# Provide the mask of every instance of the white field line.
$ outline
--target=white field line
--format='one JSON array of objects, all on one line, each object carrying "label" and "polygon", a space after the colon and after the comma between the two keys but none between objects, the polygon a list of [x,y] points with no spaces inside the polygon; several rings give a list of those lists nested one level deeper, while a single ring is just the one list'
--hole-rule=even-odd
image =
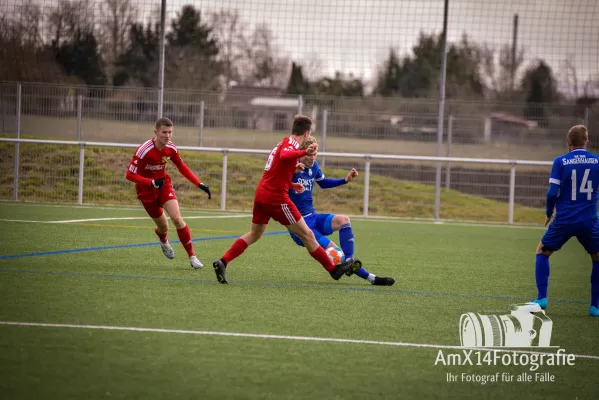
[{"label": "white field line", "polygon": [[[516,224],[512,225],[471,221],[446,220],[438,221],[422,219],[415,219],[396,217],[385,217],[371,216],[365,217],[361,215],[350,215],[351,219],[357,221],[373,222],[396,223],[417,224],[432,225],[430,224],[441,225],[461,226],[472,227],[499,228],[520,229],[545,230],[546,228],[541,226],[527,225],[520,225]],[[140,207],[106,206],[82,205],[44,204],[32,203],[16,203],[11,200],[0,200],[0,204],[4,206],[21,206],[36,207],[69,208],[94,209],[124,211],[140,211]],[[27,222],[50,223],[58,223],[60,222],[38,221],[16,220],[0,219],[0,221],[11,222]],[[190,210],[182,208],[185,213],[194,212],[211,212],[211,210]],[[230,211],[233,213],[238,213],[241,211]],[[186,215],[185,219],[193,218]]]},{"label": "white field line", "polygon": [[354,221],[369,222],[394,223],[407,224],[437,225],[460,226],[469,227],[492,228],[524,229],[539,230],[545,230],[548,228],[541,226],[527,225],[489,224],[474,222],[441,221],[412,220],[408,219],[391,219],[393,218],[385,219],[357,216],[350,218]]},{"label": "white field line", "polygon": [[[5,222],[39,223],[52,224],[77,223],[104,221],[131,220],[146,220],[150,217],[145,216],[143,217],[119,217],[97,218],[86,219],[68,220],[45,221],[31,220],[20,220],[4,219],[0,219],[0,221]],[[185,219],[220,219],[237,218],[241,218],[252,217],[248,214],[235,214],[233,215],[215,215],[193,216],[186,216]]]},{"label": "white field line", "polygon": [[[119,211],[139,211],[143,212],[143,208],[131,206],[104,206],[89,204],[90,205],[68,204],[55,204],[33,203],[23,203],[15,202],[12,200],[0,200],[0,205],[5,206],[32,207],[57,208],[95,209]],[[186,213],[198,213],[209,214],[222,212],[219,210],[200,210],[181,207],[181,210]],[[229,211],[233,213],[240,213],[240,211]]]},{"label": "white field line", "polygon": [[[135,327],[108,326],[88,325],[45,323],[5,321],[0,321],[0,325],[44,327],[81,329],[89,329],[115,331],[150,332],[155,333],[169,333],[194,335],[218,336],[284,340],[343,343],[405,347],[457,350],[468,350],[493,351],[511,353],[538,354],[553,355],[557,353],[535,351],[533,350],[519,350],[503,348],[471,348],[459,346],[398,342],[353,339],[297,336],[243,333],[212,331],[180,330],[176,329],[145,328]],[[575,354],[575,358],[584,358],[588,359],[599,360],[599,356],[579,354]]]}]

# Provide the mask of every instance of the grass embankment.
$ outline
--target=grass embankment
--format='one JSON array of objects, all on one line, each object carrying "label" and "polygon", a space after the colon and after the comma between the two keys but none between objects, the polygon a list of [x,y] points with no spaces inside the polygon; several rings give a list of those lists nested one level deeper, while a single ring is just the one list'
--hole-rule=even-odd
[{"label": "grass embankment", "polygon": [[[76,202],[79,170],[79,149],[73,146],[62,147],[54,145],[22,144],[20,148],[20,173],[19,200],[43,202]],[[125,180],[124,174],[133,152],[133,149],[121,149],[93,147],[85,150],[85,168],[83,202],[95,204],[137,204],[133,184]],[[433,218],[435,187],[371,174],[369,196],[369,215],[411,218]],[[220,209],[221,193],[222,155],[210,153],[181,152],[186,163],[204,181],[212,187],[213,199],[209,202],[204,194],[185,181],[172,165],[168,166],[181,206],[192,208]],[[242,156],[229,154],[227,181],[226,209],[251,211],[254,189],[262,173],[265,156]],[[507,203],[442,189],[440,216],[445,219],[507,222],[508,212]],[[332,211],[360,216],[363,212],[364,179],[361,175],[357,180],[348,185],[329,190],[314,189],[317,207],[322,212]],[[0,151],[3,174],[0,178],[0,198],[12,199],[13,187],[14,144],[0,144]],[[518,223],[538,223],[543,220],[543,210],[516,205],[514,212],[514,221]],[[326,168],[327,177],[344,177],[348,171]]]}]

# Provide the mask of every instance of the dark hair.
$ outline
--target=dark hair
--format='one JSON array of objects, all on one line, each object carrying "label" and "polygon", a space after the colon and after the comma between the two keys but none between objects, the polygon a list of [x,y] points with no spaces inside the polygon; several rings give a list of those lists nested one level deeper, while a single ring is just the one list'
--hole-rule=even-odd
[{"label": "dark hair", "polygon": [[170,127],[174,126],[173,125],[173,123],[169,118],[163,117],[162,117],[158,119],[155,124],[155,129],[158,130],[163,126]]},{"label": "dark hair", "polygon": [[567,137],[568,141],[570,142],[572,146],[580,147],[585,146],[588,140],[588,129],[583,125],[574,125],[569,131]]},{"label": "dark hair", "polygon": [[298,136],[302,135],[306,132],[311,130],[313,122],[308,116],[298,114],[294,116],[292,130],[292,134]]}]

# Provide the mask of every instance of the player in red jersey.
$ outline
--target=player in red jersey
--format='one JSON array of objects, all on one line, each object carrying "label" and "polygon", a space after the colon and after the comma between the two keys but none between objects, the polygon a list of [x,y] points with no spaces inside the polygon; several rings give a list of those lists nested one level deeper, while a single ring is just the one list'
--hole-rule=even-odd
[{"label": "player in red jersey", "polygon": [[283,225],[290,231],[301,238],[311,256],[315,259],[337,280],[346,273],[351,276],[353,264],[353,259],[349,258],[341,264],[334,265],[323,248],[318,244],[312,231],[307,225],[293,202],[288,195],[288,190],[292,188],[297,191],[304,191],[303,185],[292,183],[292,179],[298,159],[303,156],[315,154],[318,148],[316,143],[308,146],[306,150],[299,150],[300,145],[311,135],[312,121],[309,117],[297,114],[294,118],[291,136],[284,138],[271,152],[266,163],[263,175],[257,187],[254,200],[252,221],[250,231],[237,239],[225,254],[219,259],[212,263],[219,283],[227,284],[225,273],[227,264],[240,255],[251,245],[261,238],[271,218]]},{"label": "player in red jersey", "polygon": [[190,230],[181,216],[178,201],[169,176],[166,172],[166,163],[170,159],[184,177],[200,189],[208,194],[208,199],[212,198],[209,187],[203,184],[186,165],[182,160],[174,143],[170,140],[173,133],[173,122],[167,118],[161,118],[156,121],[154,133],[156,137],[145,142],[137,148],[126,173],[126,179],[135,183],[137,195],[143,206],[156,225],[155,232],[160,241],[161,248],[165,256],[170,259],[174,259],[174,251],[167,238],[168,220],[164,214],[163,209],[168,213],[177,230],[177,234],[188,255],[191,266],[196,270],[204,266],[197,257],[194,252]]}]

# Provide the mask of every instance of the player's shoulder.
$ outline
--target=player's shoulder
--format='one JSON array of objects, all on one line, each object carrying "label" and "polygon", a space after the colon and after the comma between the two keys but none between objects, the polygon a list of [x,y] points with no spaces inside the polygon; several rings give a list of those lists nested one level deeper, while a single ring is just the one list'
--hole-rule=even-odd
[{"label": "player's shoulder", "polygon": [[283,139],[282,143],[286,146],[290,145],[296,149],[298,149],[300,146],[299,142],[292,136],[288,136]]},{"label": "player's shoulder", "polygon": [[167,148],[175,152],[176,154],[178,151],[176,145],[171,141],[170,140],[166,146],[166,148]]},{"label": "player's shoulder", "polygon": [[135,155],[140,158],[144,158],[145,155],[151,150],[155,147],[153,138],[141,144],[136,150]]}]

